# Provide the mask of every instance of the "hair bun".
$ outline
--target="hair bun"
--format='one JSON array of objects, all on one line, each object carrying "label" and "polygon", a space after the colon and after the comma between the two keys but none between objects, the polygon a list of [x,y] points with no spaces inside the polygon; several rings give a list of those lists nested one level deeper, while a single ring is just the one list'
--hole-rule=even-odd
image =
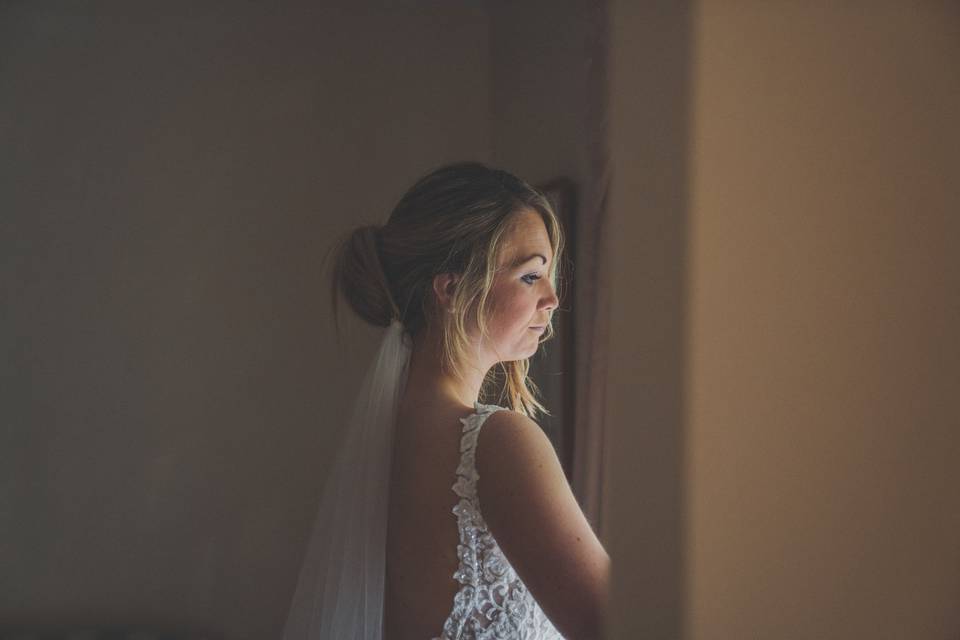
[{"label": "hair bun", "polygon": [[375,326],[387,327],[394,317],[399,315],[390,293],[390,286],[382,266],[379,249],[379,227],[375,225],[365,225],[355,229],[337,249],[334,266],[334,307],[336,308],[337,289],[342,294],[355,312],[367,322]]}]

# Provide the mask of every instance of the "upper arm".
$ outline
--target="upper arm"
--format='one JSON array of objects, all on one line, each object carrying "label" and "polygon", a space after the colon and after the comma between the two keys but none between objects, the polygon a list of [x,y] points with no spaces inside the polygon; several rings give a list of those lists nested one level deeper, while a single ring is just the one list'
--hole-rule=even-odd
[{"label": "upper arm", "polygon": [[553,447],[541,428],[533,421],[512,411],[498,411],[487,417],[478,440],[476,462],[479,478],[477,489],[483,516],[501,549],[551,621],[564,636],[575,640],[598,637],[603,623],[609,577],[609,558],[581,510],[569,486]]}]

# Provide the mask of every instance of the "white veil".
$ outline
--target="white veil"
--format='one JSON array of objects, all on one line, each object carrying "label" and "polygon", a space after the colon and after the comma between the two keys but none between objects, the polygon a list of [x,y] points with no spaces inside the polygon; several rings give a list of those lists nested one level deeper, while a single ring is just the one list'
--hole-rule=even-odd
[{"label": "white veil", "polygon": [[394,320],[386,331],[380,347],[363,381],[343,444],[336,456],[332,472],[324,486],[318,512],[284,630],[283,640],[382,640],[383,633],[386,539],[390,470],[397,403],[405,383],[412,343],[401,322]]}]

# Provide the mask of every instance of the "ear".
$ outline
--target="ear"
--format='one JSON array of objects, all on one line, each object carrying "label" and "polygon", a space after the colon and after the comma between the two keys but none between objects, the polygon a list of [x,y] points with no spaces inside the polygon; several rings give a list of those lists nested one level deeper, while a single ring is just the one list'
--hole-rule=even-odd
[{"label": "ear", "polygon": [[439,309],[449,309],[458,282],[460,278],[458,274],[452,273],[442,273],[435,276],[433,280],[433,289]]}]

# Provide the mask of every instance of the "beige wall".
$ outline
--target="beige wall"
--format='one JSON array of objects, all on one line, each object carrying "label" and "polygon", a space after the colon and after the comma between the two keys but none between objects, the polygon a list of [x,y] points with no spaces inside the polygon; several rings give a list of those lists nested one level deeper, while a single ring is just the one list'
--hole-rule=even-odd
[{"label": "beige wall", "polygon": [[[960,11],[952,3],[871,3],[870,8],[710,0],[693,8],[614,3],[613,89],[615,319],[610,342],[618,348],[608,403],[618,455],[610,471],[616,606],[611,637],[692,638],[940,639],[960,636],[960,409],[956,393],[960,379],[960,259],[955,247],[960,234],[960,74]],[[641,42],[658,26],[676,29],[675,39]],[[673,598],[665,604],[657,581],[664,578]],[[676,537],[665,541],[658,529],[665,524]],[[659,480],[658,488],[629,485]]]},{"label": "beige wall", "polygon": [[374,343],[369,330],[356,328],[338,345],[330,334],[322,257],[336,235],[362,221],[382,221],[411,181],[440,162],[466,158],[491,159],[487,16],[479,3],[383,3],[378,9],[338,9],[312,1],[278,11],[257,3],[156,5],[152,11],[106,2],[83,6],[67,3],[13,3],[0,10],[0,502],[0,626],[153,625],[176,630],[206,630],[227,638],[277,638],[293,588],[331,446]]}]

